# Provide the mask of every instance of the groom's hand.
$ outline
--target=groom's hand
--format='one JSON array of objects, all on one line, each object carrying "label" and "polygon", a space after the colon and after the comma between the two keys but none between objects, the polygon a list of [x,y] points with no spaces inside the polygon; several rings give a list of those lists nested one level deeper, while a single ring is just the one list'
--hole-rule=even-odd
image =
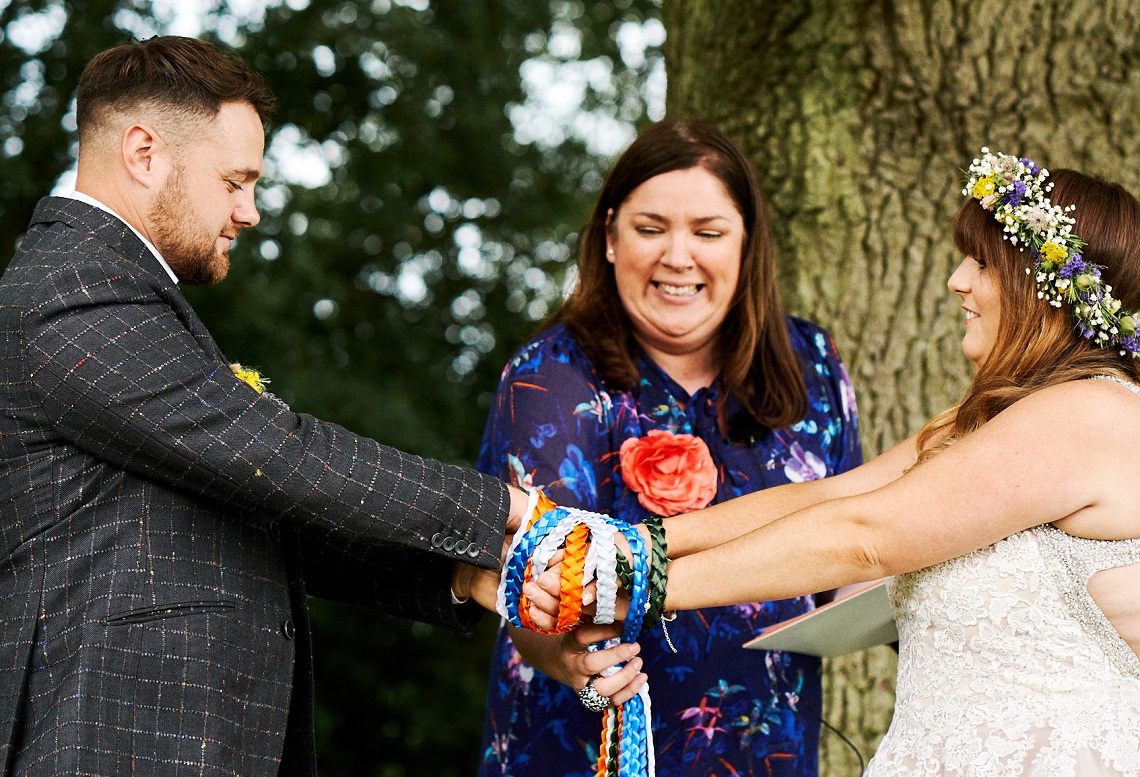
[{"label": "groom's hand", "polygon": [[505,528],[509,543],[510,536],[524,527],[527,518],[526,511],[529,501],[527,493],[514,486],[508,486],[510,497],[510,508]]},{"label": "groom's hand", "polygon": [[471,597],[487,610],[495,612],[497,592],[500,577],[499,570],[485,569],[461,562],[456,562],[453,566],[451,585],[452,594],[461,602]]},{"label": "groom's hand", "polygon": [[[561,599],[561,563],[564,557],[563,551],[558,551],[549,560],[546,570],[533,581],[525,584],[523,590],[530,602],[529,612],[536,626],[541,629],[553,629],[557,622]],[[582,591],[583,616],[592,616],[596,610],[596,583],[592,581]],[[623,620],[628,612],[629,602],[629,591],[619,590],[615,616],[616,621]],[[628,561],[631,554],[629,543],[622,534],[618,533],[615,538],[619,552],[625,554]],[[640,524],[637,529],[642,536],[643,541],[648,542],[648,532]]]}]

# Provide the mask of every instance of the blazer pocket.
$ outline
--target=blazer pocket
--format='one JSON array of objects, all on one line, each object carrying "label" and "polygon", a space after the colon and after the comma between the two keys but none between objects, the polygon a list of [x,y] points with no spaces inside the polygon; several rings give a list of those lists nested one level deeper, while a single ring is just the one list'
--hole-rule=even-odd
[{"label": "blazer pocket", "polygon": [[234,611],[236,608],[233,602],[222,600],[208,600],[202,601],[181,602],[132,610],[110,616],[105,619],[104,623],[108,625],[130,625],[155,621],[171,618],[184,617],[195,615]]}]

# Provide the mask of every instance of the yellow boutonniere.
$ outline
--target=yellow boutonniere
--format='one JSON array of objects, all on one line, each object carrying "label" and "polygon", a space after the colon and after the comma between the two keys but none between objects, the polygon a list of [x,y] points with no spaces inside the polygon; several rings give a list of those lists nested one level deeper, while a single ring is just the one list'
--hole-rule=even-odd
[{"label": "yellow boutonniere", "polygon": [[263,393],[270,380],[262,376],[256,369],[244,366],[239,363],[231,363],[230,368],[236,377],[249,385],[259,393]]}]

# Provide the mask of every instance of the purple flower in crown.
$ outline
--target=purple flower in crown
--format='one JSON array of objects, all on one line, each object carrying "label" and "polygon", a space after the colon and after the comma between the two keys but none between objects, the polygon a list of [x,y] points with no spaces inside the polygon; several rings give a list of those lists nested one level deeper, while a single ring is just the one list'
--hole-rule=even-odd
[{"label": "purple flower in crown", "polygon": [[1068,262],[1058,270],[1058,275],[1062,278],[1070,278],[1076,275],[1079,275],[1085,271],[1087,266],[1080,254],[1075,254],[1070,257]]},{"label": "purple flower in crown", "polygon": [[1027,272],[1035,271],[1039,297],[1057,308],[1068,302],[1075,320],[1075,329],[1081,337],[1100,347],[1118,347],[1122,354],[1140,358],[1140,312],[1124,309],[1120,301],[1112,297],[1109,287],[1102,278],[1102,268],[1082,258],[1083,241],[1070,230],[1077,224],[1067,213],[1073,207],[1053,204],[1047,195],[1053,186],[1044,182],[1048,173],[1029,158],[1008,156],[983,147],[980,156],[970,166],[962,195],[978,201],[982,207],[991,212],[1002,226],[1005,238],[1033,257]]},{"label": "purple flower in crown", "polygon": [[1026,184],[1020,180],[1014,180],[1004,195],[1003,199],[1010,207],[1017,207],[1021,202],[1026,190]]},{"label": "purple flower in crown", "polygon": [[1096,305],[1103,299],[1103,290],[1099,287],[1089,288],[1087,291],[1078,291],[1077,296],[1081,301],[1089,305]]}]

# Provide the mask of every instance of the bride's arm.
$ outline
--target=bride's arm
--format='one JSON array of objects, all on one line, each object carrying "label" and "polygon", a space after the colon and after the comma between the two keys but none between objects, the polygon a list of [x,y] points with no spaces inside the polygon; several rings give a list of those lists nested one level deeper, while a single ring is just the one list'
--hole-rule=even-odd
[{"label": "bride's arm", "polygon": [[841,474],[819,480],[788,484],[759,491],[701,510],[668,518],[665,522],[671,558],[678,558],[716,546],[761,527],[781,517],[828,500],[870,492],[897,479],[916,461],[916,437],[912,436],[867,463]]},{"label": "bride's arm", "polygon": [[[1080,381],[1044,389],[1024,398],[952,446],[882,487],[810,506],[715,548],[676,559],[669,566],[667,608],[690,609],[758,600],[776,600],[926,567],[986,546],[1034,525],[1064,520],[1110,532],[1137,512],[1138,502],[1122,484],[1136,479],[1132,442],[1140,428],[1133,397],[1102,381]],[[1080,423],[1061,424],[1059,409],[1080,407]]]},{"label": "bride's arm", "polygon": [[[839,475],[819,480],[788,484],[745,495],[712,507],[664,519],[672,574],[678,559],[698,553],[704,561],[709,549],[755,531],[784,516],[834,499],[866,493],[899,479],[917,460],[916,436],[912,436],[867,463]],[[531,615],[540,628],[553,628],[559,608],[559,571],[556,566],[548,569],[525,589],[531,603]],[[592,583],[584,592],[583,603],[593,603],[594,588]],[[839,587],[826,585],[819,588],[802,591],[797,595],[815,593]],[[648,533],[642,524],[637,529],[648,542]],[[617,540],[624,553],[629,551],[620,535]],[[782,597],[761,597],[756,601]]]}]

